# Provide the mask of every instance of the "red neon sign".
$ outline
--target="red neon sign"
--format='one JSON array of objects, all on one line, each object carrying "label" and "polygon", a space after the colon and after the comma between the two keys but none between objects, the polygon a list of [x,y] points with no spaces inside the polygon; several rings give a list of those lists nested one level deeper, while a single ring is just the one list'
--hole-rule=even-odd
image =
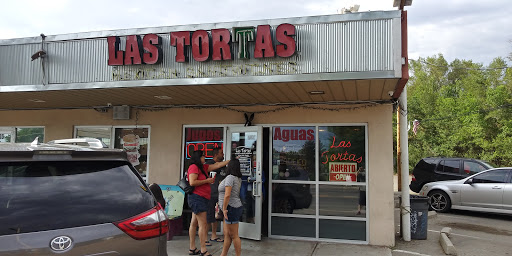
[{"label": "red neon sign", "polygon": [[221,141],[203,141],[199,142],[187,142],[186,147],[186,159],[190,159],[193,152],[197,150],[200,150],[204,152],[206,158],[209,159],[213,158],[213,149],[218,147],[222,149],[223,151],[223,142]]}]

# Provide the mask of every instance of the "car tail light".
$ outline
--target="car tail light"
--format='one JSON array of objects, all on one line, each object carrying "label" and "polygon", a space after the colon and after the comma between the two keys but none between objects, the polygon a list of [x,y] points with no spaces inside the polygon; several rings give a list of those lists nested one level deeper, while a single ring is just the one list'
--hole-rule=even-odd
[{"label": "car tail light", "polygon": [[125,220],[113,223],[124,232],[133,238],[137,240],[143,240],[159,236],[165,234],[169,231],[169,223],[165,213],[159,204],[157,206],[148,211]]},{"label": "car tail light", "polygon": [[411,175],[411,179],[412,181],[416,181],[416,179],[414,175]]}]

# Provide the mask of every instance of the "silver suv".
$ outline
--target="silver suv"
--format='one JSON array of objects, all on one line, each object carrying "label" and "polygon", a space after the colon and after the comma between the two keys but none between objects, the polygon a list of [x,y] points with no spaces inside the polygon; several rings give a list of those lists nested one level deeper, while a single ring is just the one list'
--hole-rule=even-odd
[{"label": "silver suv", "polygon": [[[37,139],[31,144],[0,144],[0,255],[136,255],[167,256],[166,241],[167,243],[168,221],[164,212],[145,183],[127,159],[126,153],[122,150],[102,148],[101,141],[94,139],[83,139],[61,140],[37,145]],[[80,146],[76,144],[85,144],[88,146]]]}]

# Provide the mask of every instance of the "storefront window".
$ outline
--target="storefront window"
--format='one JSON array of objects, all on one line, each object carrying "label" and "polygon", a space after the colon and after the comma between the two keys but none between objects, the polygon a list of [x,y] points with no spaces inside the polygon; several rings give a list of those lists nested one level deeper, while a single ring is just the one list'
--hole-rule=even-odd
[{"label": "storefront window", "polygon": [[76,138],[95,138],[100,140],[106,145],[109,147],[111,146],[112,127],[90,127],[84,128],[80,127],[76,129]]},{"label": "storefront window", "polygon": [[0,127],[0,143],[3,142],[28,143],[32,143],[37,137],[39,143],[44,143],[44,127]]},{"label": "storefront window", "polygon": [[130,162],[146,181],[147,179],[148,150],[149,136],[149,128],[115,128],[114,148],[124,149],[127,153],[127,157]]},{"label": "storefront window", "polygon": [[358,170],[364,172],[366,161],[366,145],[365,126],[321,126],[319,129],[320,148],[319,153],[319,181],[357,182]]},{"label": "storefront window", "polygon": [[223,149],[224,133],[224,128],[220,127],[193,127],[185,128],[184,149],[184,169],[183,173],[185,173],[191,163],[190,161],[192,154],[195,150],[202,150],[205,155],[207,160],[213,158],[213,149],[219,147]]},{"label": "storefront window", "polygon": [[273,127],[273,139],[272,162],[272,174],[273,180],[300,180],[304,181],[315,180],[315,127]]}]

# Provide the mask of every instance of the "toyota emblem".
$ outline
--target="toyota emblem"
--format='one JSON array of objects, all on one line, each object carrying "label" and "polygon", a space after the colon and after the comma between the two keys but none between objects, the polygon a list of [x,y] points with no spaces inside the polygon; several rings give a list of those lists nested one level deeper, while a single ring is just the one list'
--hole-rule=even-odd
[{"label": "toyota emblem", "polygon": [[50,245],[51,249],[52,249],[55,251],[64,251],[68,249],[72,246],[72,240],[70,237],[66,236],[58,236],[51,240]]}]

